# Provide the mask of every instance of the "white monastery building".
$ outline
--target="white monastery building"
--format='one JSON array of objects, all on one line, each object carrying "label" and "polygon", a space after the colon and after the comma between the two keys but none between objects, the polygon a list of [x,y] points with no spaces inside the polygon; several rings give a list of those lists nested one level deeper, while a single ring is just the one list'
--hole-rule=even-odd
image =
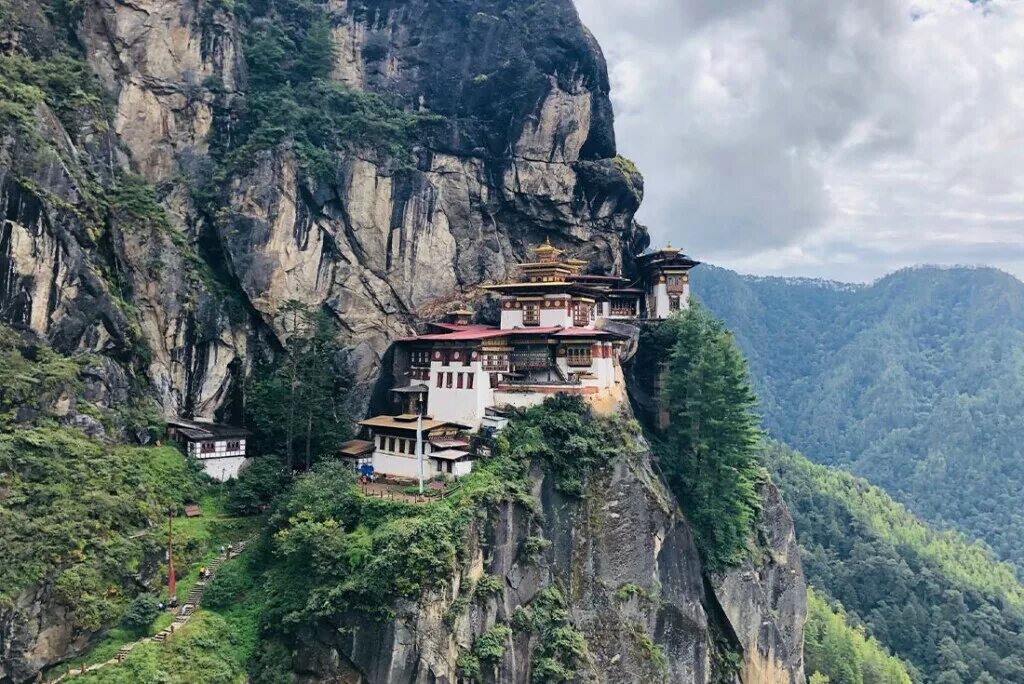
[{"label": "white monastery building", "polygon": [[395,362],[396,377],[408,381],[393,390],[402,404],[403,415],[374,417],[360,423],[370,434],[369,440],[354,440],[342,447],[342,456],[358,467],[370,462],[375,473],[414,478],[420,474],[415,446],[420,415],[427,440],[421,437],[427,478],[436,474],[456,476],[470,472],[472,461],[468,440],[459,436],[461,430],[474,431],[493,421],[493,409],[533,406],[558,393],[582,396],[599,410],[613,410],[626,397],[619,357],[627,337],[606,328],[605,321],[635,321],[663,319],[689,305],[689,270],[699,264],[672,247],[643,254],[636,258],[639,276],[635,283],[619,276],[582,273],[588,262],[563,257],[564,252],[548,242],[532,249],[534,260],[521,264],[517,281],[485,287],[500,299],[500,325],[471,324],[472,310],[452,311],[450,322],[429,324],[432,332],[398,340]]},{"label": "white monastery building", "polygon": [[237,477],[242,468],[247,463],[246,450],[246,440],[251,435],[249,431],[239,427],[181,419],[176,419],[168,422],[168,435],[182,444],[187,454],[194,457],[201,463],[206,474],[215,479],[223,482]]}]

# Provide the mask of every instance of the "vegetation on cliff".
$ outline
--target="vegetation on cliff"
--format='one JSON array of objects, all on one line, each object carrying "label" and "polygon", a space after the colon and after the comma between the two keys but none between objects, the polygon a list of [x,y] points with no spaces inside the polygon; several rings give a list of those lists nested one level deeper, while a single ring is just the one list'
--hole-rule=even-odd
[{"label": "vegetation on cliff", "polygon": [[[69,635],[105,631],[93,654],[97,660],[110,658],[120,645],[148,632],[156,616],[157,597],[166,579],[167,514],[181,514],[185,503],[200,501],[211,490],[196,464],[175,448],[130,446],[114,441],[122,433],[144,436],[158,428],[148,400],[135,396],[138,388],[126,389],[125,405],[113,409],[87,400],[109,390],[94,387],[106,367],[100,359],[88,354],[65,357],[29,337],[0,326],[0,559],[0,611],[9,630],[4,638],[20,639],[26,615],[65,609]],[[180,591],[185,591],[197,577],[189,564],[200,561],[214,545],[240,538],[233,522],[215,519],[213,505],[202,504],[210,519],[175,520],[173,536]],[[19,652],[13,651],[3,670],[16,677],[33,675],[32,664],[22,662]],[[76,425],[88,427],[96,436],[85,435]],[[56,637],[50,648],[66,647]],[[48,630],[54,626],[44,618],[41,622]]]},{"label": "vegetation on cliff", "polygon": [[953,527],[986,541],[1000,556],[1024,568],[1024,461],[1021,457],[1020,436],[1024,431],[1024,283],[995,269],[923,268],[900,271],[867,286],[848,286],[816,281],[745,277],[720,269],[703,267],[694,271],[694,293],[732,328],[750,361],[768,432],[818,462],[840,466],[880,486],[915,513],[938,527]]},{"label": "vegetation on cliff", "polygon": [[644,355],[636,362],[664,370],[665,382],[660,399],[670,418],[669,426],[653,435],[658,462],[666,479],[691,524],[705,565],[711,571],[721,570],[742,560],[749,551],[749,543],[760,504],[755,486],[762,473],[758,458],[761,435],[753,409],[756,399],[751,388],[744,359],[724,325],[702,308],[697,305],[644,332],[641,342]]},{"label": "vegetation on cliff", "polygon": [[167,511],[176,509],[199,492],[198,478],[177,450],[169,448],[108,447],[71,429],[39,427],[0,435],[0,554],[6,560],[0,566],[0,599],[9,604],[25,589],[51,582],[60,603],[73,609],[76,624],[92,631],[119,619],[144,577],[155,575],[161,541],[151,528],[166,520]]},{"label": "vegetation on cliff", "polygon": [[[333,152],[352,151],[377,155],[399,167],[410,165],[412,147],[435,117],[394,107],[378,95],[353,90],[331,79],[337,51],[332,38],[329,3],[318,0],[280,0],[273,2],[242,0],[225,7],[242,20],[245,62],[249,76],[245,97],[232,97],[218,123],[220,127],[212,152],[224,161],[227,170],[243,170],[259,151],[272,149],[289,140],[305,169],[313,176],[330,177],[334,171]],[[208,83],[216,91],[218,84]]]},{"label": "vegetation on cliff", "polygon": [[[581,496],[587,476],[619,457],[639,453],[639,427],[616,419],[595,416],[580,398],[556,397],[537,407],[520,412],[493,442],[491,455],[476,462],[475,467],[444,499],[421,505],[363,495],[349,466],[333,461],[322,461],[283,490],[273,502],[262,541],[245,564],[226,568],[211,585],[208,607],[219,612],[240,601],[254,605],[262,643],[248,662],[249,672],[260,681],[273,681],[277,667],[287,666],[299,631],[317,624],[356,624],[394,618],[394,610],[403,599],[416,601],[429,590],[441,588],[464,571],[471,545],[466,538],[472,525],[485,521],[496,504],[513,501],[529,513],[539,514],[538,504],[531,494],[528,473],[533,466],[547,470],[556,489],[571,497]],[[571,678],[584,661],[587,640],[569,623],[566,603],[557,587],[551,586],[514,615],[514,619],[481,636],[459,659],[466,677],[478,676],[499,658],[511,633],[535,634],[539,646],[532,655],[534,682],[553,682]],[[502,590],[503,581],[485,575],[474,582],[466,580],[446,622],[452,622],[473,602]],[[525,558],[535,559],[551,545],[539,537],[529,537],[522,552]],[[280,474],[269,472],[257,479],[275,482]],[[280,662],[262,657],[258,653],[276,653]]]},{"label": "vegetation on cliff", "polygon": [[809,582],[831,599],[840,601],[852,619],[915,669],[913,678],[945,684],[1024,681],[1024,588],[1017,582],[1012,566],[996,562],[987,548],[950,532],[938,532],[921,523],[880,489],[850,475],[814,464],[777,443],[770,447],[765,457],[793,513],[804,567]]}]

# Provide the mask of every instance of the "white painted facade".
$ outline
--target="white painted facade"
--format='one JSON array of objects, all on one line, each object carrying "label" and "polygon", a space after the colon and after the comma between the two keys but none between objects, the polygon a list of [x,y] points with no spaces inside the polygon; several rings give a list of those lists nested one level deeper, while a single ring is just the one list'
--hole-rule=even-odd
[{"label": "white painted facade", "polygon": [[[375,473],[404,478],[415,479],[419,478],[419,468],[417,456],[415,452],[416,446],[415,434],[410,438],[396,437],[391,435],[377,434],[373,439],[375,448],[373,453],[372,462]],[[429,455],[432,447],[424,437],[423,442],[424,478],[432,477]]]},{"label": "white painted facade", "polygon": [[[374,473],[409,479],[419,479],[418,459],[413,455],[392,454],[379,451],[375,451],[373,458]],[[432,475],[430,461],[424,455],[424,478],[429,479]]]},{"label": "white painted facade", "polygon": [[632,320],[640,317],[641,311],[640,297],[638,295],[632,303],[632,311],[630,314],[612,313],[612,301],[604,301],[597,304],[597,316],[603,318],[614,320]]},{"label": "white painted facade", "polygon": [[[546,295],[542,297],[505,297],[502,301],[502,330],[536,327],[545,328],[594,328],[595,319],[602,314],[605,303],[581,301],[578,297],[574,304],[570,295]],[[587,306],[589,312],[587,325],[578,326],[572,306]],[[524,312],[529,307],[536,307],[537,323],[526,325]],[[517,306],[508,306],[513,302],[517,302]]]},{"label": "white painted facade", "polygon": [[459,478],[469,474],[472,470],[473,464],[472,460],[466,460],[451,462],[452,469],[450,474],[447,469],[447,463],[438,459],[434,459],[430,463],[431,470],[426,477],[433,477],[438,475],[442,475],[446,477]]},{"label": "white painted facade", "polygon": [[462,360],[453,360],[447,364],[437,359],[431,361],[427,413],[434,419],[467,425],[475,429],[478,427],[487,407],[493,406],[493,391],[490,386],[490,373],[483,370],[483,364],[479,359],[473,360],[466,366]]},{"label": "white painted facade", "polygon": [[[415,452],[416,437],[408,438],[379,434],[374,437],[375,449],[372,458],[372,463],[375,473],[398,478],[417,480],[420,475],[418,458]],[[435,449],[425,437],[423,443],[423,476],[426,481],[438,475],[457,478],[470,473],[472,469],[472,460],[453,461],[432,458]]]},{"label": "white painted facade", "polygon": [[187,452],[201,463],[205,472],[211,477],[222,482],[236,478],[243,467],[247,462],[246,453],[246,439],[237,439],[194,441],[187,442]]},{"label": "white painted facade", "polygon": [[[689,305],[690,290],[689,279],[685,274],[680,276],[683,280],[681,292],[670,292],[667,284],[660,278],[653,280],[648,299],[649,303],[650,318],[659,319],[667,318],[676,311],[688,309]],[[673,309],[671,295],[679,297],[679,309]]]},{"label": "white painted facade", "polygon": [[535,406],[541,405],[545,400],[553,395],[534,392],[501,390],[494,391],[494,398],[495,406],[508,406],[518,408],[529,408]]},{"label": "white painted facade", "polygon": [[578,376],[582,385],[586,387],[595,387],[599,389],[607,389],[616,383],[616,355],[613,345],[609,342],[587,343],[591,350],[591,363],[589,367],[571,365],[568,356],[560,356],[556,358],[556,365],[565,373],[567,378],[571,374]]}]

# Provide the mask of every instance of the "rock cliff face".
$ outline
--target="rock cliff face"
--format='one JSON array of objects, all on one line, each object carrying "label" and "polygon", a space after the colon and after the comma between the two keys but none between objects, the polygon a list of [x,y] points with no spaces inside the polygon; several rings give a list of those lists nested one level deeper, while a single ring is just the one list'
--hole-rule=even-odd
[{"label": "rock cliff face", "polygon": [[[338,319],[361,387],[370,385],[391,338],[404,334],[424,307],[473,297],[475,285],[507,276],[530,244],[548,237],[599,266],[621,268],[647,238],[632,220],[642,192],[642,178],[616,160],[606,70],[598,47],[579,22],[569,0],[554,0],[524,8],[506,1],[437,3],[431,2],[325,2],[336,47],[334,77],[339,83],[384,95],[391,103],[440,116],[438,128],[417,150],[414,168],[393,169],[392,161],[370,153],[334,153],[331,178],[304,175],[288,145],[260,153],[246,171],[222,180],[214,213],[195,205],[192,181],[210,173],[210,146],[216,133],[230,147],[231,112],[244,105],[247,87],[243,35],[248,24],[214,0],[86,0],[69,26],[110,104],[109,116],[97,118],[86,131],[67,131],[44,103],[37,106],[37,129],[49,144],[40,152],[20,133],[5,136],[0,163],[6,219],[0,250],[0,312],[5,320],[27,325],[65,350],[86,348],[125,353],[134,345],[147,348],[144,367],[167,411],[210,416],[223,407],[248,358],[284,336],[277,311],[292,298],[329,311]],[[130,169],[154,185],[185,250],[150,231],[130,233],[92,204],[87,184],[107,184],[114,175]],[[38,56],[57,49],[42,39],[46,18],[27,4],[12,15],[8,51]],[[239,304],[233,314],[207,283],[194,282],[189,254],[205,262]],[[91,240],[88,228],[105,224],[107,236]]]},{"label": "rock cliff face", "polygon": [[[539,524],[520,505],[503,505],[467,533],[468,560],[446,589],[397,607],[394,621],[366,622],[346,615],[307,633],[293,663],[303,683],[459,682],[458,656],[496,624],[516,624],[518,612],[533,610],[549,587],[558,587],[568,609],[568,623],[584,634],[587,655],[579,681],[622,683],[642,681],[699,683],[802,684],[802,635],[806,593],[791,521],[774,487],[765,486],[766,508],[757,542],[761,560],[706,581],[688,526],[671,498],[651,471],[647,454],[622,458],[590,479],[582,500],[561,496],[539,470],[533,474],[534,494],[542,512]],[[538,645],[537,635],[517,630],[507,639],[503,658],[483,668],[483,681],[529,683],[536,664],[530,659]],[[501,590],[491,596],[472,598],[472,583],[485,575],[501,578]],[[541,555],[530,555],[529,546],[541,537],[550,543]]]},{"label": "rock cliff face", "polygon": [[[632,218],[642,197],[642,177],[616,155],[605,61],[568,0],[325,0],[335,60],[330,78],[352,89],[378,94],[396,107],[433,114],[438,124],[412,151],[408,166],[369,150],[330,151],[329,173],[310,176],[288,142],[257,152],[241,170],[215,176],[214,148],[231,149],[234,118],[251,90],[246,62],[247,2],[215,0],[85,0],[69,3],[0,0],[0,53],[36,61],[80,54],[95,84],[83,75],[81,93],[58,105],[30,95],[22,117],[0,121],[0,320],[45,337],[57,350],[100,352],[133,377],[147,379],[166,414],[216,415],[227,408],[253,357],[277,350],[285,335],[279,311],[289,299],[327,310],[337,319],[356,379],[355,413],[365,405],[391,340],[408,332],[421,313],[477,297],[479,284],[506,278],[531,244],[548,238],[599,268],[626,270],[648,239]],[[790,519],[774,491],[768,488],[761,562],[707,582],[684,520],[644,460],[621,460],[595,481],[582,501],[564,501],[538,473],[535,494],[544,506],[543,526],[531,530],[522,511],[511,505],[469,535],[471,562],[447,592],[401,608],[394,623],[360,626],[343,639],[333,628],[310,632],[296,663],[306,681],[455,682],[458,649],[553,585],[565,587],[571,620],[588,638],[589,672],[599,681],[709,681],[728,670],[719,657],[728,650],[743,652],[743,682],[801,682],[803,587]],[[62,632],[61,617],[41,593],[28,598],[25,610],[37,626],[22,644],[0,634],[5,649],[39,654],[38,666],[56,663],[82,647],[82,635]],[[447,624],[444,619],[465,580],[485,572],[504,578],[503,590]],[[529,682],[531,642],[517,640],[491,674],[495,682]],[[523,556],[528,537],[545,537],[552,546],[537,559]],[[196,190],[213,180],[213,200]]]}]

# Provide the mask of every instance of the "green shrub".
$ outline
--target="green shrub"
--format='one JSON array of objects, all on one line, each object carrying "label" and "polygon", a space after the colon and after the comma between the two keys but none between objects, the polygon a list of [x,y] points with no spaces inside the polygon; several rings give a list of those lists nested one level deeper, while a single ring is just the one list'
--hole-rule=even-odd
[{"label": "green shrub", "polygon": [[505,582],[503,578],[499,576],[485,574],[477,581],[475,589],[477,596],[484,597],[492,596],[501,593],[505,587]]},{"label": "green shrub", "polygon": [[227,510],[234,515],[246,516],[258,513],[278,495],[286,489],[290,476],[281,460],[274,455],[258,456],[246,467],[241,472],[228,491],[227,500]]},{"label": "green shrub", "polygon": [[152,594],[144,593],[136,596],[132,601],[122,621],[125,626],[139,633],[145,633],[160,613],[158,598]]},{"label": "green shrub", "polygon": [[254,578],[246,558],[242,557],[225,562],[218,570],[216,574],[205,590],[203,600],[203,607],[214,610],[227,609],[236,604],[254,585]]},{"label": "green shrub", "polygon": [[520,608],[514,613],[512,623],[516,631],[530,632],[538,636],[537,645],[531,657],[531,681],[537,684],[546,684],[574,679],[586,658],[587,644],[584,634],[571,625],[564,597],[556,587],[550,586],[541,591],[525,608]]},{"label": "green shrub", "polygon": [[557,395],[545,401],[543,405],[521,412],[497,438],[495,449],[519,459],[540,461],[551,471],[557,490],[572,496],[582,496],[585,478],[590,471],[604,467],[615,458],[640,452],[639,434],[635,426],[619,419],[596,416],[581,396]]},{"label": "green shrub", "polygon": [[474,641],[473,652],[481,663],[498,663],[504,656],[507,643],[513,631],[506,625],[498,623]]},{"label": "green shrub", "polygon": [[550,541],[541,537],[531,536],[526,539],[523,548],[523,558],[528,562],[535,562],[540,559],[551,545]]},{"label": "green shrub", "polygon": [[631,638],[632,647],[641,657],[649,662],[654,670],[661,675],[668,674],[668,660],[663,649],[660,645],[655,644],[651,637],[641,625],[637,624],[632,624],[629,628],[629,634]]}]

